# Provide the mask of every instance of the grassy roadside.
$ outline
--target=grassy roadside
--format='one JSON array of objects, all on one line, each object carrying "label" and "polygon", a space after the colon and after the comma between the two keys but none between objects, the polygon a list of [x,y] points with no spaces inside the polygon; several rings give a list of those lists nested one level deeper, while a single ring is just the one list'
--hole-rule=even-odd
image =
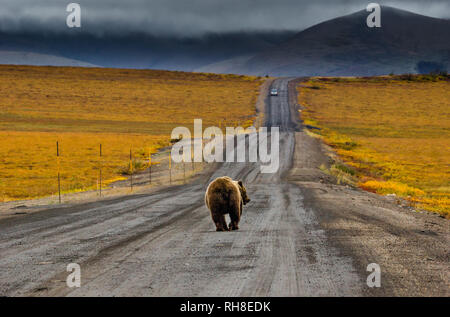
[{"label": "grassy roadside", "polygon": [[[129,157],[131,148],[134,171],[148,167],[148,155],[170,144],[170,133],[174,127],[185,126],[192,130],[194,118],[202,118],[204,127],[211,126],[251,125],[256,115],[255,105],[263,79],[257,77],[145,70],[56,67],[0,66],[0,202],[46,196],[57,192],[56,178],[58,167],[56,156],[56,141],[59,141],[60,151],[59,168],[61,172],[62,191],[67,193],[96,188],[99,166],[102,166],[103,185],[122,179],[129,173]],[[102,158],[99,157],[99,144],[102,144]]]},{"label": "grassy roadside", "polygon": [[309,129],[309,133],[319,137],[334,150],[337,155],[336,161],[330,171],[341,180],[358,186],[366,190],[382,194],[394,194],[405,199],[414,207],[436,212],[446,217],[450,217],[450,146],[450,107],[449,100],[450,82],[448,76],[422,76],[406,75],[369,78],[314,78],[299,87],[299,103],[305,108],[300,115]]}]

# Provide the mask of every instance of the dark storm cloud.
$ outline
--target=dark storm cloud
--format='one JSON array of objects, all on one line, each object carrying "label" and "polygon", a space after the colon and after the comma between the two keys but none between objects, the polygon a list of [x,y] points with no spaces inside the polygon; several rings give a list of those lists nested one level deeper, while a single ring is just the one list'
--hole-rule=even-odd
[{"label": "dark storm cloud", "polygon": [[[142,32],[158,35],[196,35],[211,32],[257,31],[278,30],[300,30],[322,21],[363,9],[368,3],[377,1],[345,0],[188,0],[26,0],[0,0],[0,31],[20,31],[53,32],[68,31],[65,22],[67,15],[65,8],[69,2],[78,2],[82,9],[82,32],[101,34],[108,32],[115,33]],[[390,1],[378,1],[382,5],[388,5],[435,17],[449,18],[450,0],[392,0]]]}]

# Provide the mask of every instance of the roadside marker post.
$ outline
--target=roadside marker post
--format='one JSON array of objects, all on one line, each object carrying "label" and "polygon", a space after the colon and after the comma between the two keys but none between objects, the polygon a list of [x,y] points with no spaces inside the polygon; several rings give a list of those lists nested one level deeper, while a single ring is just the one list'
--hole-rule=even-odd
[{"label": "roadside marker post", "polygon": [[130,148],[130,176],[131,176],[130,179],[130,188],[132,192],[133,190],[133,171],[132,154],[132,149]]},{"label": "roadside marker post", "polygon": [[171,157],[171,153],[169,153],[169,171],[170,185],[172,184],[172,180],[171,165],[171,160],[172,162]]},{"label": "roadside marker post", "polygon": [[191,160],[192,164],[191,164],[193,172],[195,170],[194,155],[194,147],[195,146],[191,145]]},{"label": "roadside marker post", "polygon": [[58,179],[58,190],[59,204],[61,204],[61,192],[60,175],[60,165],[59,148],[59,141],[56,142],[57,161]]},{"label": "roadside marker post", "polygon": [[185,167],[186,165],[184,153],[183,151],[183,184],[187,183],[186,182],[186,167]]},{"label": "roadside marker post", "polygon": [[99,149],[99,155],[100,159],[99,166],[99,192],[100,198],[102,195],[102,144],[100,144]]},{"label": "roadside marker post", "polygon": [[149,155],[149,184],[153,183],[152,182],[151,171],[151,152],[150,147],[148,151]]}]

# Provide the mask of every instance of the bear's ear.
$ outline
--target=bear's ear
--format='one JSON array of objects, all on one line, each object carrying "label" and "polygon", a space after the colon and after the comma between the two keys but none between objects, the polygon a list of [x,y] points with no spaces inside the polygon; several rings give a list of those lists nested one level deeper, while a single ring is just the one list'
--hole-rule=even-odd
[{"label": "bear's ear", "polygon": [[238,183],[242,188],[243,186],[243,184],[241,180],[239,180]]}]

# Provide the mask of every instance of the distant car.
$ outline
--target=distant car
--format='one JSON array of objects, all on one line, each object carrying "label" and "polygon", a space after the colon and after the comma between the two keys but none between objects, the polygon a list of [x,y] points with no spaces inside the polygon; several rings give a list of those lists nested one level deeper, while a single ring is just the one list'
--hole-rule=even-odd
[{"label": "distant car", "polygon": [[278,96],[278,90],[276,89],[271,89],[270,94],[272,96]]}]

